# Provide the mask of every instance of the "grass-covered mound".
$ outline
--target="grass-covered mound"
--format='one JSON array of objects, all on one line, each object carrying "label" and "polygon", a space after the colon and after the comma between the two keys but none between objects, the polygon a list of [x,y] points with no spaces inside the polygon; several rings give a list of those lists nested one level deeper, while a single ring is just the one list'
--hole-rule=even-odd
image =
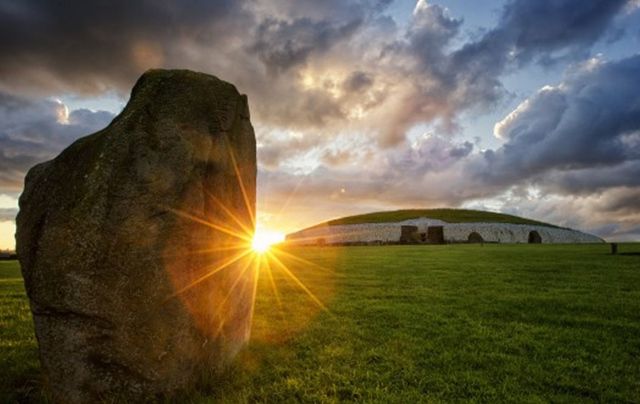
[{"label": "grass-covered mound", "polygon": [[341,225],[371,223],[378,223],[397,222],[424,217],[440,220],[450,223],[459,223],[478,222],[499,223],[522,224],[536,225],[552,227],[556,228],[557,226],[538,221],[511,215],[493,212],[475,210],[439,208],[441,209],[411,209],[388,211],[375,212],[364,214],[345,217],[328,221],[319,225]]}]

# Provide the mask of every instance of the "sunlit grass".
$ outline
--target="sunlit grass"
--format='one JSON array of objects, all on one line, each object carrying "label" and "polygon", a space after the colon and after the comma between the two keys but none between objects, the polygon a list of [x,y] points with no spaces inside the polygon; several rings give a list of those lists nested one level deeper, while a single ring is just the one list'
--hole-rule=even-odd
[{"label": "sunlit grass", "polygon": [[[189,289],[227,271],[235,271],[216,310],[224,312],[235,289],[248,286],[245,277],[251,280],[252,327],[250,344],[225,373],[207,377],[198,389],[178,394],[176,402],[321,402],[358,401],[376,402],[471,401],[499,402],[612,401],[634,402],[640,395],[640,264],[636,255],[610,256],[606,245],[472,245],[295,248],[276,244],[283,235],[256,231],[255,212],[233,155],[230,151],[246,211],[237,211],[208,195],[226,216],[215,220],[175,209],[168,209],[180,219],[211,228],[234,242],[189,252],[193,254],[221,253],[220,259],[207,265],[167,298],[183,297]],[[39,375],[35,337],[17,262],[0,263],[0,402],[32,401],[42,399],[42,381]]]},{"label": "sunlit grass", "polygon": [[[447,245],[443,246],[417,246],[272,248],[274,253],[328,309],[323,311],[274,261],[261,264],[255,302],[251,342],[227,372],[207,380],[203,386],[176,398],[176,402],[333,402],[351,400],[373,402],[450,402],[454,401],[515,402],[637,402],[640,395],[640,255],[609,255],[608,245]],[[40,389],[35,338],[16,261],[0,267],[1,336],[0,369],[0,402],[14,402],[19,398],[39,396]],[[640,252],[640,245],[620,245],[621,253]]]}]

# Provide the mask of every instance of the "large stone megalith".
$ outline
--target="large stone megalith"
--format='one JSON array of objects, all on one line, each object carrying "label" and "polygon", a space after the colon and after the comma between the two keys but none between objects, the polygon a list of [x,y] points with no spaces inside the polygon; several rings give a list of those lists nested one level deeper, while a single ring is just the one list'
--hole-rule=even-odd
[{"label": "large stone megalith", "polygon": [[254,267],[247,240],[252,232],[255,205],[256,151],[254,132],[250,122],[246,96],[239,94],[234,86],[209,75],[181,70],[150,70],[139,79],[124,110],[106,129],[76,141],[56,158],[29,170],[17,220],[17,248],[33,315],[43,371],[53,398],[65,402],[94,402],[101,399],[139,400],[191,386],[201,374],[223,367],[248,338],[255,290]]}]

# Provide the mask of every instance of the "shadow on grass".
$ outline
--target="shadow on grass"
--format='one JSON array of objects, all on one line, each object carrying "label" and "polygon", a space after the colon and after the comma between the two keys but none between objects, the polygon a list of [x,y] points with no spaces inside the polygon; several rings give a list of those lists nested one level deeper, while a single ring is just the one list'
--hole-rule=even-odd
[{"label": "shadow on grass", "polygon": [[42,391],[43,384],[33,332],[30,321],[21,321],[13,328],[0,331],[3,343],[0,349],[0,391],[0,402],[46,402]]},{"label": "shadow on grass", "polygon": [[4,402],[31,403],[44,403],[48,402],[44,392],[42,379],[39,367],[31,367],[18,373],[12,372],[12,374],[3,376],[2,389],[0,396]]}]

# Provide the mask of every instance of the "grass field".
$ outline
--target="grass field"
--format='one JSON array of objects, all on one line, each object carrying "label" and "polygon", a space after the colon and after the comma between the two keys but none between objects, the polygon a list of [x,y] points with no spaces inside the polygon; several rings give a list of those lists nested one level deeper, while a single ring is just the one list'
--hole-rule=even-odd
[{"label": "grass field", "polygon": [[[176,399],[181,402],[321,402],[356,401],[401,403],[468,401],[491,402],[640,402],[640,244],[620,246],[621,255],[611,256],[607,245],[472,245],[291,248],[287,251],[315,264],[310,264],[291,258],[282,260],[329,309],[322,310],[275,265],[261,271],[252,342],[228,372],[212,379],[198,391],[187,392]],[[0,262],[0,361],[0,402],[42,398],[35,345],[27,303],[16,263]]]},{"label": "grass field", "polygon": [[553,225],[546,223],[516,216],[501,213],[484,211],[461,209],[409,209],[390,211],[375,212],[335,219],[319,225],[339,225],[369,223],[379,223],[396,222],[424,217],[441,220],[450,223],[484,222],[538,225],[550,227],[558,227]]}]

